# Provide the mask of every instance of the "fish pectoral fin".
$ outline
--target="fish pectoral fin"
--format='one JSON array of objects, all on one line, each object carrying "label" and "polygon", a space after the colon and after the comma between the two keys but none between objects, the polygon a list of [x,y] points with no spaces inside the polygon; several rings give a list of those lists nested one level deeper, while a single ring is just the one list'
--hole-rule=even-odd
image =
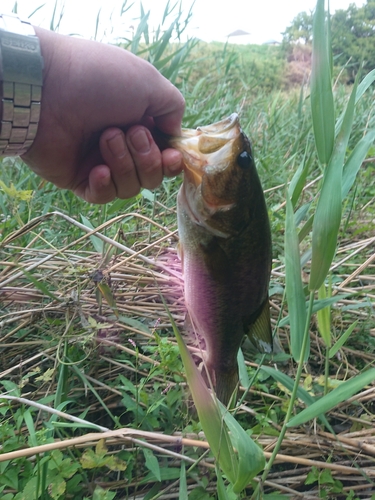
[{"label": "fish pectoral fin", "polygon": [[273,350],[273,344],[272,331],[270,319],[269,301],[268,295],[262,306],[260,313],[255,322],[245,325],[245,332],[248,336],[252,344],[256,347],[259,352],[264,353],[271,353]]}]

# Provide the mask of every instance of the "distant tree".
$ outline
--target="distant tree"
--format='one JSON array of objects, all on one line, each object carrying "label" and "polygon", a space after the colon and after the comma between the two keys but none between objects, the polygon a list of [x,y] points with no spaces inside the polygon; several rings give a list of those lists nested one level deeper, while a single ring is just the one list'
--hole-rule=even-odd
[{"label": "distant tree", "polygon": [[361,67],[367,72],[375,68],[375,0],[367,0],[367,3],[362,7],[358,8],[355,4],[351,4],[347,10],[338,10],[332,17],[331,28],[332,26],[332,49],[335,60],[335,64],[342,66],[348,64],[347,69],[352,79]]},{"label": "distant tree", "polygon": [[[347,69],[350,81],[362,66],[365,72],[367,72],[375,68],[375,0],[367,0],[366,4],[359,8],[354,4],[350,4],[347,10],[339,10],[334,13],[331,18],[332,42],[332,48],[335,65],[342,66],[347,65]],[[313,13],[302,12],[296,16],[291,25],[285,30],[283,40],[283,45],[288,54],[293,53],[293,47],[297,44],[310,44],[312,40],[312,29]]]},{"label": "distant tree", "polygon": [[306,44],[311,43],[312,39],[312,33],[313,13],[301,12],[295,17],[290,26],[286,28],[285,32],[283,34],[283,39],[284,43],[288,44],[297,42]]}]

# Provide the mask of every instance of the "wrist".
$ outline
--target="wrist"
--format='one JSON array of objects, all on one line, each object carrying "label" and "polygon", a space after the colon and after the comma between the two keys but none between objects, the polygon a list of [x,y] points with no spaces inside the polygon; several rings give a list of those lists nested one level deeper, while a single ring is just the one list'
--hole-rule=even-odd
[{"label": "wrist", "polygon": [[30,148],[36,135],[40,114],[42,83],[42,73],[43,61],[40,51],[39,41],[30,23],[20,20],[17,16],[9,15],[0,15],[0,49],[1,53],[0,68],[1,96],[0,151],[0,155],[15,156],[23,154]]}]

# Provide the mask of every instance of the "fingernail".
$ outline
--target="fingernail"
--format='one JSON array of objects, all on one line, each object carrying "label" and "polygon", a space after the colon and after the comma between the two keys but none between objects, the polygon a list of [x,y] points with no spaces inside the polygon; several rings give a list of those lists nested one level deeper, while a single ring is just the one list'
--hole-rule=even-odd
[{"label": "fingernail", "polygon": [[120,134],[118,134],[112,138],[107,141],[107,144],[111,152],[115,157],[120,158],[124,157],[126,153],[124,137]]},{"label": "fingernail", "polygon": [[131,134],[130,139],[132,144],[136,151],[140,153],[146,153],[150,151],[150,147],[151,147],[149,139],[145,131],[141,129],[137,129]]}]

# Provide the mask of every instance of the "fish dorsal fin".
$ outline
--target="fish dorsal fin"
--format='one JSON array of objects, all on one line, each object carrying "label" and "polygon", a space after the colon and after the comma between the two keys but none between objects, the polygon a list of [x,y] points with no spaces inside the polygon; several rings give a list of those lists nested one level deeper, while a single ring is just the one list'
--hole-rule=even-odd
[{"label": "fish dorsal fin", "polygon": [[259,352],[264,353],[271,353],[273,350],[273,345],[272,332],[270,320],[269,300],[267,295],[267,297],[260,309],[260,313],[255,322],[250,322],[250,324],[245,325],[245,334],[248,334],[249,339]]}]

